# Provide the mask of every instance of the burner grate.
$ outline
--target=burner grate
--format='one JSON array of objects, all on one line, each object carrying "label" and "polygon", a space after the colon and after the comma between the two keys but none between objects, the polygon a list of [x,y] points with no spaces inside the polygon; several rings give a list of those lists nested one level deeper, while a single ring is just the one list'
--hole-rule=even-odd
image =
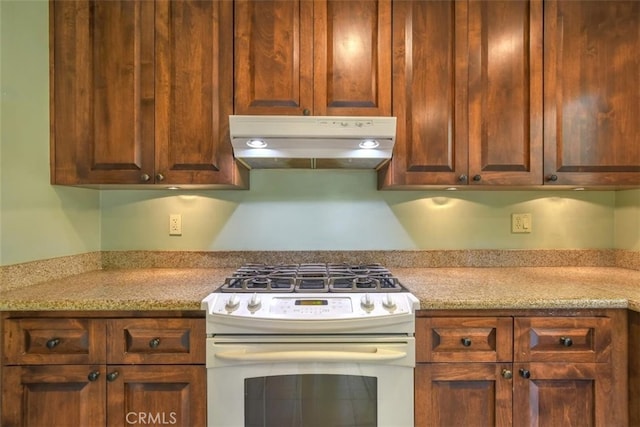
[{"label": "burner grate", "polygon": [[326,263],[286,264],[272,265],[255,263],[242,265],[231,277],[225,279],[221,292],[313,292],[317,293],[328,292],[394,292],[405,291],[399,280],[392,275],[390,271],[379,264],[363,264],[359,265],[335,263]]}]

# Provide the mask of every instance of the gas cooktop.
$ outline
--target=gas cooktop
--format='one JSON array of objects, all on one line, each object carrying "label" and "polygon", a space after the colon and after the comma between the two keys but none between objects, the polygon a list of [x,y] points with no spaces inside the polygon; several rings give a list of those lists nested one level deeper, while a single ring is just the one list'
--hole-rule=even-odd
[{"label": "gas cooktop", "polygon": [[320,263],[305,263],[301,264],[279,264],[275,265],[261,264],[246,264],[241,267],[230,277],[226,278],[224,283],[217,291],[222,292],[243,293],[241,292],[264,293],[311,292],[315,293],[330,292],[401,292],[406,290],[394,276],[385,268],[379,264],[362,264]]}]

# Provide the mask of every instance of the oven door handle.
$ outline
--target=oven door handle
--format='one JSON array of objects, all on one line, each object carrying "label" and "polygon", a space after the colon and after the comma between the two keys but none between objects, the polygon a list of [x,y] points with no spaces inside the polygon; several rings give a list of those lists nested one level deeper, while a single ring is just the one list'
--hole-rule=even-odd
[{"label": "oven door handle", "polygon": [[380,348],[376,348],[372,351],[363,352],[355,351],[333,351],[315,350],[281,351],[253,352],[248,352],[244,350],[223,352],[216,353],[215,357],[223,360],[234,361],[269,362],[361,362],[384,361],[397,360],[407,357],[407,353],[405,352]]}]

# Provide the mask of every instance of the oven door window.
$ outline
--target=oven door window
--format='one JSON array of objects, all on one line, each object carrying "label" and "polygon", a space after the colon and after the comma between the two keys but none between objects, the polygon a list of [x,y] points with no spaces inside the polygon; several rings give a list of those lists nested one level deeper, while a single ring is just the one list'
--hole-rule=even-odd
[{"label": "oven door window", "polygon": [[245,427],[281,427],[285,426],[308,427],[347,426],[377,426],[377,378],[373,377],[349,375],[315,374],[304,374],[300,375],[288,375],[270,376],[245,379]]}]

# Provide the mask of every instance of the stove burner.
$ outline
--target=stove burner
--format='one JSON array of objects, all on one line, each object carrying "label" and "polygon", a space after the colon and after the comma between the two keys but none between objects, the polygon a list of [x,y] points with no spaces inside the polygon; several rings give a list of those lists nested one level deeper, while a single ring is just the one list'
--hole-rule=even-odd
[{"label": "stove burner", "polygon": [[406,291],[400,283],[387,269],[378,264],[353,265],[349,264],[315,264],[284,264],[280,265],[250,264],[243,265],[230,277],[226,279],[219,291],[224,292],[314,292],[318,293],[327,292],[393,292]]}]

